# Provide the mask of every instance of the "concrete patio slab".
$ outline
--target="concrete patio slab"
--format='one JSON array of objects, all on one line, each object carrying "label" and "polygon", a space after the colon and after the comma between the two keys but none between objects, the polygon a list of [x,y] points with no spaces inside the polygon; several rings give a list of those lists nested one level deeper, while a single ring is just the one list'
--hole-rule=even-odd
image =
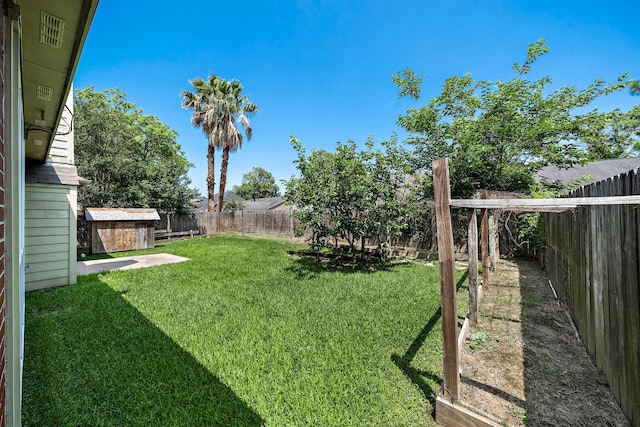
[{"label": "concrete patio slab", "polygon": [[182,262],[190,259],[178,256],[164,253],[145,255],[126,257],[85,261],[79,261],[77,264],[77,276],[112,270],[122,270],[149,267],[166,264]]}]

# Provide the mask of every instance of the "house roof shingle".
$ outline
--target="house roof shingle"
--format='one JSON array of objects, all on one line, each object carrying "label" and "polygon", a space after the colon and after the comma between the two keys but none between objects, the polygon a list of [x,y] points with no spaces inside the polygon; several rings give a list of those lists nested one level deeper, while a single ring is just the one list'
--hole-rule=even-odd
[{"label": "house roof shingle", "polygon": [[81,182],[81,178],[78,176],[76,166],[68,164],[57,164],[45,163],[43,164],[28,164],[25,168],[25,179],[26,183],[54,184],[80,186]]},{"label": "house roof shingle", "polygon": [[279,196],[274,197],[262,198],[254,200],[248,200],[243,202],[243,210],[267,210],[272,209],[284,203],[285,199]]},{"label": "house roof shingle", "polygon": [[536,181],[549,185],[557,184],[566,185],[580,180],[580,184],[584,185],[595,182],[601,181],[606,179],[629,171],[640,167],[640,157],[634,157],[630,158],[626,158],[596,161],[580,166],[576,166],[566,169],[562,169],[555,166],[547,166],[543,168],[534,175]]},{"label": "house roof shingle", "polygon": [[[272,209],[284,203],[285,199],[279,196],[275,197],[261,198],[254,200],[245,200],[233,192],[224,192],[224,201],[234,200],[243,201],[243,206],[242,210],[267,210]],[[208,198],[200,198],[191,200],[194,209],[199,212],[207,211],[208,205]],[[214,201],[217,203],[218,194],[214,194]]]}]

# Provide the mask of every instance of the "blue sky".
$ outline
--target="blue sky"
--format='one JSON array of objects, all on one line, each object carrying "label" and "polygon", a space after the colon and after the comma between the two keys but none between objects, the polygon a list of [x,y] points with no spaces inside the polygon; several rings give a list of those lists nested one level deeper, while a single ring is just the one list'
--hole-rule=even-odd
[{"label": "blue sky", "polygon": [[[525,58],[527,45],[542,37],[552,49],[536,65],[531,77],[551,76],[555,86],[572,85],[583,87],[600,77],[611,81],[624,71],[640,79],[640,4],[637,0],[603,1],[482,1],[370,0],[366,1],[332,0],[320,1],[302,0],[225,2],[211,1],[157,1],[101,0],[75,76],[75,89],[94,85],[97,91],[116,86],[127,93],[130,101],[179,132],[178,141],[195,167],[189,173],[193,185],[206,195],[206,137],[190,123],[191,112],[181,108],[180,91],[191,88],[187,80],[214,72],[225,79],[238,78],[262,111],[252,118],[253,138],[230,158],[227,189],[241,182],[242,175],[256,165],[269,170],[279,182],[295,173],[295,154],[288,141],[293,134],[308,148],[333,149],[336,142],[351,139],[362,145],[370,134],[378,141],[386,140],[395,132],[404,135],[396,124],[397,117],[414,103],[397,97],[398,90],[391,81],[392,74],[408,66],[418,73],[425,73],[422,98],[426,100],[436,97],[445,78],[471,71],[476,79],[505,80],[512,78],[511,64]],[[595,106],[603,110],[618,108],[625,111],[640,101],[626,92],[607,97]],[[216,170],[222,163],[217,155]]]}]

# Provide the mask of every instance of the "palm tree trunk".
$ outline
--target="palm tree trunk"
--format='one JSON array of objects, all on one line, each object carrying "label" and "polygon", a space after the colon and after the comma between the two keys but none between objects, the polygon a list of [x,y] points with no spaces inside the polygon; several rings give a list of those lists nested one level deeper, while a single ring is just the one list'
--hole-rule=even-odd
[{"label": "palm tree trunk", "polygon": [[214,211],[215,207],[214,192],[215,194],[215,177],[214,162],[215,146],[208,144],[208,153],[207,157],[208,163],[207,181],[208,201],[208,206],[207,210],[210,212]]},{"label": "palm tree trunk", "polygon": [[229,158],[229,154],[230,150],[229,146],[225,146],[223,149],[221,170],[220,179],[219,193],[218,198],[217,212],[221,212],[223,205],[223,200],[225,189],[226,184],[227,172]]}]

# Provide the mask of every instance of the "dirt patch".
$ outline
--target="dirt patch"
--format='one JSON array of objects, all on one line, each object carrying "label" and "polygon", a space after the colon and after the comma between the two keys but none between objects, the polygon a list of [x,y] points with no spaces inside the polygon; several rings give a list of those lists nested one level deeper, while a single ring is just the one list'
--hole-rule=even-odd
[{"label": "dirt patch", "polygon": [[469,330],[461,359],[462,378],[459,403],[504,425],[523,426],[629,426],[628,422],[614,398],[603,375],[592,364],[585,348],[578,339],[565,307],[555,298],[546,276],[537,264],[525,261],[511,262],[501,261],[483,293],[479,314],[479,323]]}]

